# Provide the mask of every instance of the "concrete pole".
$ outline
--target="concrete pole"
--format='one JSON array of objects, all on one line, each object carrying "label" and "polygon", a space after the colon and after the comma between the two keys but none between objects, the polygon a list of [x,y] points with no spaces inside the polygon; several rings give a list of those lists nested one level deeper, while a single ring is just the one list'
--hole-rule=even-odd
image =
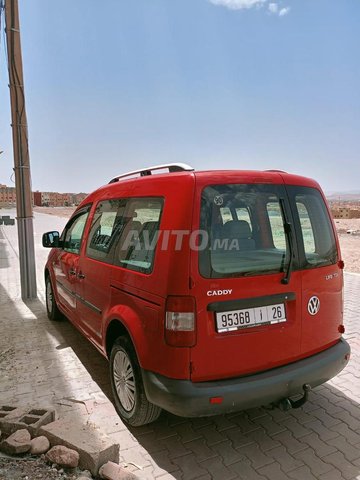
[{"label": "concrete pole", "polygon": [[18,0],[5,0],[5,14],[8,60],[12,123],[15,180],[19,252],[21,287],[21,295],[23,300],[37,298],[36,276],[33,227],[32,196],[31,187],[30,162],[28,144],[28,134],[26,114],[20,36],[18,5]]}]

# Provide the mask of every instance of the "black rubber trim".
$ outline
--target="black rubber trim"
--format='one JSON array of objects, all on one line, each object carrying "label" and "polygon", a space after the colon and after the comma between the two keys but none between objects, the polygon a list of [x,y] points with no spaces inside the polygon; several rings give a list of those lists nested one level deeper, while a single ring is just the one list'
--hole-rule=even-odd
[{"label": "black rubber trim", "polygon": [[102,314],[102,310],[97,307],[93,304],[82,297],[80,295],[76,294],[75,293],[75,297],[82,303],[89,308],[94,311],[98,314],[100,315]]},{"label": "black rubber trim", "polygon": [[100,309],[90,302],[86,300],[75,292],[74,292],[63,285],[61,282],[57,281],[57,285],[69,294],[74,298],[78,300],[83,304],[100,315],[102,314],[102,310]]},{"label": "black rubber trim", "polygon": [[[194,382],[169,378],[153,372],[142,370],[142,376],[147,398],[152,403],[176,415],[186,417],[208,416],[234,412],[278,402],[283,399],[303,393],[303,385],[308,384],[313,388],[326,382],[339,373],[347,365],[350,354],[350,345],[342,338],[337,344],[319,353],[296,362],[259,373],[242,377],[206,382]],[[210,399],[214,397],[222,397],[222,403],[211,404]]]},{"label": "black rubber trim", "polygon": [[76,296],[75,292],[64,286],[60,281],[56,280],[57,285],[61,288],[66,292],[75,298],[76,298]]},{"label": "black rubber trim", "polygon": [[207,309],[209,311],[228,311],[240,309],[260,307],[262,306],[273,305],[290,301],[294,301],[296,298],[296,294],[293,292],[288,292],[284,293],[271,295],[252,298],[239,299],[220,302],[215,302],[208,304]]}]

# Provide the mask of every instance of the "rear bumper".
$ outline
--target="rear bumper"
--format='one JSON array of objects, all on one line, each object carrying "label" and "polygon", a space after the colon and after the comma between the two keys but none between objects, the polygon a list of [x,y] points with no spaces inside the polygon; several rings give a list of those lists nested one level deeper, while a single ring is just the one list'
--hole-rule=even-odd
[{"label": "rear bumper", "polygon": [[[176,415],[187,417],[206,416],[232,412],[268,404],[303,392],[302,387],[305,383],[314,387],[327,381],[339,373],[347,364],[351,346],[342,338],[336,345],[320,353],[299,361],[261,373],[249,376],[218,381],[194,383],[188,380],[181,380],[171,379],[155,373],[144,370],[142,371],[144,386],[148,400],[154,404]],[[213,397],[223,397],[222,404],[210,404],[209,399]]]}]

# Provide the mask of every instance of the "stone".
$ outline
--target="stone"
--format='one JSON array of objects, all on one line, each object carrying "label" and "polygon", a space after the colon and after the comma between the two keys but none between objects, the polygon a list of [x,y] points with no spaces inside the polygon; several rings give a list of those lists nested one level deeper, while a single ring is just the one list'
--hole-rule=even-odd
[{"label": "stone", "polygon": [[25,453],[29,451],[31,447],[31,437],[29,432],[25,429],[21,429],[12,434],[0,444],[0,448],[3,452],[11,455]]},{"label": "stone", "polygon": [[91,474],[88,470],[84,470],[86,471],[82,471],[80,475],[77,478],[76,476],[76,480],[92,480],[93,478]]},{"label": "stone", "polygon": [[58,445],[51,448],[47,453],[45,457],[48,462],[54,463],[63,467],[70,468],[76,468],[79,463],[79,453],[76,451],[68,448],[62,445]]},{"label": "stone", "polygon": [[40,455],[46,453],[50,448],[50,443],[48,439],[44,436],[40,436],[31,440],[31,444],[30,453],[33,455]]},{"label": "stone", "polygon": [[85,470],[81,472],[81,476],[88,479],[92,479],[93,478],[91,472],[87,470]]},{"label": "stone", "polygon": [[119,445],[114,443],[113,441],[99,430],[89,425],[60,420],[58,420],[40,428],[40,433],[48,438],[51,445],[56,445],[61,444],[78,452],[80,457],[79,462],[79,467],[85,470],[89,470],[93,476],[96,476],[101,465],[109,461],[119,463]]},{"label": "stone", "polygon": [[99,470],[99,475],[101,479],[108,480],[136,480],[138,477],[133,474],[116,463],[110,462],[105,463]]},{"label": "stone", "polygon": [[39,408],[2,406],[0,409],[0,427],[3,432],[9,435],[17,430],[26,428],[30,432],[32,436],[37,436],[40,427],[54,421],[55,419],[55,410],[51,409]]}]

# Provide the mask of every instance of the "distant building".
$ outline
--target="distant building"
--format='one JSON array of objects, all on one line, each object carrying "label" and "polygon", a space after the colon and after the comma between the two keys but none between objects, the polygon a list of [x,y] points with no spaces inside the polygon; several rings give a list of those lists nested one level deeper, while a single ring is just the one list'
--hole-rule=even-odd
[{"label": "distant building", "polygon": [[42,204],[42,192],[36,191],[37,192],[33,192],[33,204],[36,206],[41,206]]},{"label": "distant building", "polygon": [[9,187],[5,185],[1,184],[0,185],[0,207],[10,207],[15,206],[16,202],[16,192],[15,187]]},{"label": "distant building", "polygon": [[331,211],[333,218],[338,219],[343,219],[360,218],[360,209],[355,209],[347,207],[342,207],[338,206],[340,207],[332,207]]},{"label": "distant building", "polygon": [[[79,205],[82,201],[88,194],[82,193],[70,193],[48,192],[44,192],[36,191],[32,193],[33,201],[34,206],[40,206],[59,207]],[[8,207],[16,205],[16,194],[15,187],[8,187],[5,185],[0,184],[0,207]]]}]

